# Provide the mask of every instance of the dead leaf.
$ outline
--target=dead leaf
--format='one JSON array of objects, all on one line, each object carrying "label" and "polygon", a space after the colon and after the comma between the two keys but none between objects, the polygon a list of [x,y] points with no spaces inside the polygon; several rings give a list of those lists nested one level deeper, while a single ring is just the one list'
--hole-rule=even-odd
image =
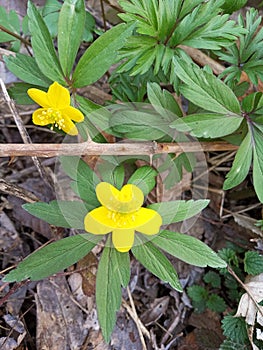
[{"label": "dead leaf", "polygon": [[141,316],[141,321],[147,326],[157,321],[166,311],[167,310],[170,298],[171,297],[168,296],[164,297],[155,299],[153,303],[150,306],[148,310],[144,312]]}]

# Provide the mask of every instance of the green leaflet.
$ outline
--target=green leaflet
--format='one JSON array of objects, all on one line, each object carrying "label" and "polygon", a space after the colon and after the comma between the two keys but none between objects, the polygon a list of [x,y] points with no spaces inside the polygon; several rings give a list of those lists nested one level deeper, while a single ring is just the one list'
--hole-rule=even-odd
[{"label": "green leaflet", "polygon": [[252,146],[251,133],[249,130],[246,136],[242,142],[237,152],[233,163],[230,172],[226,175],[226,179],[224,183],[223,189],[226,190],[238,185],[239,184],[244,180],[248,173],[252,160],[252,150],[253,152]]},{"label": "green leaflet", "polygon": [[84,0],[66,0],[63,5],[59,15],[58,26],[58,50],[60,63],[64,73],[66,77],[70,78],[70,73],[72,69],[82,38],[85,24],[85,11]]},{"label": "green leaflet", "polygon": [[182,292],[182,288],[179,281],[177,274],[173,266],[163,253],[162,253],[150,242],[146,242],[142,235],[136,235],[135,240],[135,244],[132,248],[132,252],[136,259],[148,270],[164,282],[168,282],[173,288],[181,292]]},{"label": "green leaflet", "polygon": [[60,160],[62,166],[67,175],[71,177],[74,181],[71,183],[71,187],[76,194],[86,203],[82,205],[89,210],[95,209],[94,208],[99,206],[100,204],[97,198],[95,189],[97,185],[100,181],[98,177],[84,161],[80,157],[62,156]]},{"label": "green leaflet", "polygon": [[185,220],[194,216],[203,210],[208,204],[210,200],[195,200],[197,201],[191,200],[187,201],[181,200],[177,200],[179,201],[174,201],[157,203],[149,205],[148,208],[152,209],[158,212],[162,217],[163,221],[163,225],[167,225],[172,223],[179,222]]},{"label": "green leaflet", "polygon": [[171,128],[174,128],[179,131],[184,132],[189,132],[193,136],[197,137],[212,138],[216,138],[224,136],[231,134],[238,129],[243,120],[241,116],[230,115],[204,112],[204,113],[193,114],[177,120],[171,124]]},{"label": "green leaflet", "polygon": [[44,247],[34,252],[23,260],[18,266],[18,267],[5,276],[5,282],[18,282],[29,278],[34,281],[42,279],[61,271],[77,262],[90,252],[93,248],[101,239],[101,237],[89,234],[78,235],[59,240]]},{"label": "green leaflet", "polygon": [[[19,35],[20,33],[20,23],[19,18],[17,14],[14,10],[9,11],[8,13],[4,6],[0,6],[0,20],[1,26],[2,26],[15,34]],[[20,40],[9,34],[1,30],[0,31],[0,43],[3,42],[11,42],[11,49],[16,52],[19,51],[21,45]]]},{"label": "green leaflet", "polygon": [[258,125],[257,125],[252,129],[253,141],[253,177],[254,187],[257,195],[261,203],[263,203],[263,185],[262,187],[263,179],[263,144],[262,140],[263,138],[262,126]]},{"label": "green leaflet", "polygon": [[147,86],[148,99],[158,113],[162,114],[168,111],[172,112],[173,113],[178,117],[182,117],[182,112],[177,102],[171,93],[170,93],[166,90],[162,90],[158,83],[148,83]]},{"label": "green leaflet", "polygon": [[51,37],[47,27],[43,19],[32,2],[28,0],[28,6],[29,28],[32,36],[31,41],[34,54],[37,64],[44,75],[53,81],[57,81],[61,84],[64,84],[64,79],[61,67],[57,57]]},{"label": "green leaflet", "polygon": [[60,227],[80,229],[84,229],[84,218],[88,211],[87,207],[82,202],[78,201],[58,201],[54,200],[49,203],[40,202],[25,204],[23,206],[24,209],[31,214],[53,225]]},{"label": "green leaflet", "polygon": [[[129,253],[120,253],[114,248],[105,246],[99,263],[96,279],[96,303],[99,321],[103,336],[106,342],[109,342],[111,334],[116,322],[116,313],[119,309],[121,304],[121,286],[127,286],[130,278],[130,268]],[[110,236],[107,241],[110,242],[111,238]]]},{"label": "green leaflet", "polygon": [[23,54],[17,53],[16,56],[5,56],[4,59],[8,69],[19,78],[23,81],[30,84],[37,85],[43,87],[48,87],[53,82],[49,79],[42,73],[37,64],[35,58]]},{"label": "green leaflet", "polygon": [[226,262],[219,257],[214,251],[205,244],[199,240],[194,237],[184,234],[183,234],[166,230],[156,236],[152,241],[153,244],[172,255],[181,260],[189,264],[202,267],[210,266],[211,267],[226,267]]},{"label": "green leaflet", "polygon": [[241,112],[241,110],[239,102],[232,90],[219,79],[213,75],[201,69],[197,65],[189,64],[181,60],[173,59],[175,73],[184,83],[180,88],[181,93],[194,104],[208,111],[229,116],[233,116],[237,117]]},{"label": "green leaflet", "polygon": [[152,167],[146,165],[137,169],[128,180],[128,184],[133,184],[139,187],[142,191],[145,196],[147,196],[155,186],[157,184],[156,183],[155,179],[157,175],[157,171],[152,168]]},{"label": "green leaflet", "polygon": [[255,276],[261,274],[263,271],[263,256],[258,253],[259,252],[253,251],[248,251],[245,253],[244,264],[244,270],[247,274]]},{"label": "green leaflet", "polygon": [[81,87],[92,84],[100,78],[110,67],[116,61],[117,55],[118,50],[124,45],[126,39],[131,35],[134,25],[119,24],[100,36],[86,51],[79,61],[73,75],[74,87]]}]

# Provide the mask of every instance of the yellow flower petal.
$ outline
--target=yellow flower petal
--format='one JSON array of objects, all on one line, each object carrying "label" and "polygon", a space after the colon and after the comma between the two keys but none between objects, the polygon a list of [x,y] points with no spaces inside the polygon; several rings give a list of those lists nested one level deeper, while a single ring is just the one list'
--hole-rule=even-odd
[{"label": "yellow flower petal", "polygon": [[118,251],[122,252],[126,252],[130,250],[134,242],[134,230],[132,229],[114,229],[112,233],[112,241],[114,246]]},{"label": "yellow flower petal", "polygon": [[35,101],[40,106],[45,108],[50,107],[49,101],[48,100],[47,93],[41,90],[35,88],[31,88],[27,90],[27,92],[31,99]]},{"label": "yellow flower petal", "polygon": [[43,126],[54,123],[53,122],[53,118],[50,115],[49,113],[43,114],[43,112],[45,113],[47,109],[45,108],[38,108],[33,114],[32,119],[34,124],[42,126]]},{"label": "yellow flower petal", "polygon": [[70,106],[70,94],[68,90],[58,83],[56,82],[54,82],[49,88],[47,93],[47,97],[50,105],[51,107],[59,109],[63,109],[69,106]]},{"label": "yellow flower petal", "polygon": [[136,222],[135,220],[136,227],[136,231],[148,235],[154,235],[158,233],[162,224],[162,218],[159,213],[151,209],[145,208],[141,208],[139,211],[138,215],[136,215]]},{"label": "yellow flower petal", "polygon": [[65,117],[64,116],[64,121],[62,126],[61,124],[61,129],[66,133],[72,136],[74,136],[78,134],[78,130],[74,123],[69,119],[71,118]]},{"label": "yellow flower petal", "polygon": [[105,207],[100,207],[93,210],[86,215],[84,221],[84,226],[86,231],[95,234],[103,235],[108,233],[112,231],[112,227],[104,223],[102,223],[100,219],[104,217],[107,217],[108,211]]},{"label": "yellow flower petal", "polygon": [[82,122],[84,119],[84,115],[77,109],[71,106],[69,106],[61,110],[62,115],[65,116],[69,117],[72,120],[76,122]]},{"label": "yellow flower petal", "polygon": [[142,205],[144,200],[144,196],[142,191],[136,186],[131,184],[128,184],[122,187],[121,191],[120,191],[110,184],[105,182],[102,182],[97,185],[96,190],[97,197],[101,204],[111,210],[121,213],[130,213],[135,211],[139,209]]}]

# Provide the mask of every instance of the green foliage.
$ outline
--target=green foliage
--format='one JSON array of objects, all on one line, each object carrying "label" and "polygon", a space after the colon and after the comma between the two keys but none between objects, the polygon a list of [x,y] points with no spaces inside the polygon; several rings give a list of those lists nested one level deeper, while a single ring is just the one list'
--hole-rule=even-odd
[{"label": "green foliage", "polygon": [[39,68],[34,57],[28,56],[23,54],[17,53],[16,56],[5,56],[5,62],[9,70],[19,78],[25,82],[32,85],[37,85],[46,88],[53,82],[43,74]]},{"label": "green foliage", "polygon": [[198,0],[193,1],[187,0],[170,1],[168,0],[145,0],[141,1],[133,0],[121,0],[120,3],[125,13],[119,15],[125,22],[136,22],[137,27],[136,32],[132,37],[128,39],[127,43],[121,51],[121,56],[125,61],[120,68],[120,72],[127,71],[134,75],[146,73],[153,66],[155,75],[161,70],[169,76],[171,67],[172,58],[181,54],[177,49],[178,45],[185,45],[197,48],[209,49],[213,49],[217,50],[230,45],[240,33],[244,33],[244,29],[240,27],[235,26],[235,21],[228,21],[229,15],[220,15],[220,8],[224,0],[217,1],[213,0],[206,2]]},{"label": "green foliage", "polygon": [[47,76],[50,80],[60,82],[58,83],[63,84],[64,82],[63,72],[56,53],[50,33],[42,17],[38,11],[33,3],[30,0],[28,3],[28,13],[29,21],[28,23],[31,35],[31,42],[37,64],[39,68],[45,76]]},{"label": "green foliage", "polygon": [[173,266],[163,253],[158,249],[150,242],[146,242],[142,236],[136,235],[135,244],[132,248],[132,252],[136,259],[148,270],[164,282],[168,282],[172,287],[182,293],[182,288],[179,281],[177,274]]},{"label": "green foliage", "polygon": [[116,62],[117,55],[117,51],[123,46],[125,41],[130,35],[135,25],[132,25],[119,24],[100,36],[84,53],[79,61],[73,74],[73,81],[74,87],[81,87],[92,84],[96,81],[109,69],[112,64]]},{"label": "green foliage", "polygon": [[106,342],[109,342],[111,334],[116,322],[116,313],[119,309],[121,304],[121,286],[126,287],[130,278],[130,268],[129,253],[120,253],[114,248],[105,246],[100,260],[96,278],[96,301],[98,316],[103,336]]},{"label": "green foliage", "polygon": [[[7,29],[9,31],[17,35],[20,35],[20,23],[19,18],[17,14],[13,9],[9,12],[5,11],[7,10],[2,6],[0,6],[0,22],[2,27]],[[11,50],[15,51],[15,52],[19,51],[20,47],[20,40],[2,30],[0,30],[0,43],[9,42],[10,42],[11,46]]]},{"label": "green foliage", "polygon": [[214,288],[220,288],[221,286],[221,279],[217,272],[211,271],[210,271],[206,273],[203,278],[204,282],[211,285]]},{"label": "green foliage", "polygon": [[162,217],[163,221],[163,225],[167,225],[185,220],[189,218],[194,216],[202,211],[208,204],[210,200],[191,200],[187,201],[179,200],[178,201],[174,201],[157,203],[149,205],[148,208],[152,209],[158,212]]},{"label": "green foliage", "polygon": [[156,236],[152,241],[155,245],[165,251],[171,255],[176,257],[190,264],[197,266],[204,267],[208,266],[215,267],[226,267],[226,263],[222,259],[217,256],[217,254],[206,245],[202,242],[194,237],[184,234],[182,234],[165,230]]},{"label": "green foliage", "polygon": [[133,184],[140,188],[145,196],[149,194],[154,187],[155,187],[156,183],[155,179],[157,175],[157,171],[152,168],[152,167],[146,165],[137,169],[132,175],[129,179],[128,182],[129,184]]},{"label": "green foliage", "polygon": [[62,69],[65,76],[69,78],[80,44],[82,40],[85,23],[85,6],[83,0],[65,0],[60,12],[58,22],[58,50],[59,58]]},{"label": "green foliage", "polygon": [[71,182],[71,187],[78,196],[84,201],[85,201],[85,205],[88,210],[91,210],[100,205],[100,204],[97,198],[95,189],[97,185],[100,181],[98,177],[83,160],[78,157],[73,157],[63,156],[59,158],[63,169],[70,178],[75,181]]},{"label": "green foliage", "polygon": [[225,61],[231,64],[221,75],[221,77],[226,76],[225,82],[231,86],[236,85],[239,81],[241,76],[241,72],[245,72],[254,85],[258,85],[258,78],[263,80],[262,65],[263,67],[263,51],[262,47],[263,37],[263,30],[260,26],[261,20],[261,16],[258,16],[258,11],[253,8],[246,12],[246,22],[240,14],[238,19],[239,25],[245,28],[248,31],[239,35],[239,42],[232,45],[225,50],[217,53],[221,60]]},{"label": "green foliage", "polygon": [[78,201],[55,201],[55,200],[48,203],[40,202],[24,204],[23,207],[26,211],[35,216],[55,226],[69,228],[73,227],[77,229],[84,229],[84,218],[88,211],[87,207],[82,202]]},{"label": "green foliage", "polygon": [[223,298],[216,294],[211,294],[208,299],[206,303],[207,308],[208,308],[213,311],[220,313],[225,311],[227,306]]},{"label": "green foliage", "polygon": [[97,243],[101,240],[101,236],[96,236],[89,234],[82,234],[79,235],[68,237],[52,243],[34,252],[23,260],[18,266],[17,268],[8,273],[5,277],[5,281],[8,282],[21,281],[29,278],[32,280],[40,280],[65,269],[77,262],[90,252]]},{"label": "green foliage", "polygon": [[259,252],[253,251],[248,251],[245,253],[244,264],[244,268],[245,272],[251,275],[258,275],[262,273],[263,271],[263,256],[258,253]]},{"label": "green foliage", "polygon": [[229,315],[230,316],[225,316],[223,320],[222,321],[222,326],[224,335],[232,341],[244,344],[249,342],[247,333],[246,324],[244,318],[240,317],[236,317]]},{"label": "green foliage", "polygon": [[196,285],[194,285],[187,288],[187,292],[188,296],[192,299],[192,304],[196,312],[199,313],[204,312],[206,307],[206,302],[208,298],[208,293],[206,289],[204,287]]},{"label": "green foliage", "polygon": [[251,350],[251,348],[250,344],[244,344],[238,341],[234,341],[227,339],[226,339],[220,346],[219,350],[237,350],[235,349],[242,350]]},{"label": "green foliage", "polygon": [[221,5],[221,7],[224,11],[226,13],[231,13],[236,11],[240,9],[247,4],[247,0],[225,0],[224,4]]}]

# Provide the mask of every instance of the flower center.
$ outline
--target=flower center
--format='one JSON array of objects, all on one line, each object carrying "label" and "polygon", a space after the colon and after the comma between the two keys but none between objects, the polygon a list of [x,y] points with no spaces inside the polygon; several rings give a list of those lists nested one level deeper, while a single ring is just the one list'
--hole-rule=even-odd
[{"label": "flower center", "polygon": [[49,108],[41,112],[40,119],[44,120],[48,118],[48,119],[52,125],[51,130],[53,130],[53,126],[57,127],[60,130],[65,127],[65,121],[63,117],[62,116],[61,112],[57,109],[51,108]]},{"label": "flower center", "polygon": [[130,213],[119,213],[121,212],[112,211],[108,209],[107,217],[117,224],[115,225],[120,228],[126,228],[133,227],[136,220],[137,212],[137,211]]}]

